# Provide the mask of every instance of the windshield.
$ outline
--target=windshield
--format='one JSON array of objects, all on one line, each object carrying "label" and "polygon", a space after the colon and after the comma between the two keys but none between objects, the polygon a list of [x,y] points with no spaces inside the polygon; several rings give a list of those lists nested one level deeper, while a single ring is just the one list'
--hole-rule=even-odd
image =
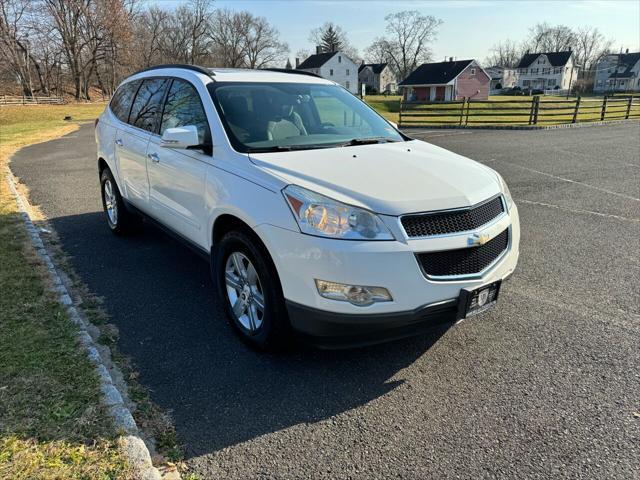
[{"label": "windshield", "polygon": [[288,83],[235,83],[231,84],[213,84],[210,92],[234,147],[242,152],[261,152],[318,148],[388,142],[404,141],[402,135],[385,120],[360,100],[339,86],[331,85]]}]

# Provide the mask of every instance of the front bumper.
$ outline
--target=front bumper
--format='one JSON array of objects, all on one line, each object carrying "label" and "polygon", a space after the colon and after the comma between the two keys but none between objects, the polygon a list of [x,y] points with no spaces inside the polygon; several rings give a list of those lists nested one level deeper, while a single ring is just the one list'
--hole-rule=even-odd
[{"label": "front bumper", "polygon": [[335,313],[308,307],[288,301],[286,303],[290,321],[293,328],[306,342],[321,348],[351,348],[379,343],[445,329],[454,324],[457,319],[458,301],[448,301],[433,305],[427,305],[412,311],[368,315]]},{"label": "front bumper", "polygon": [[[345,241],[316,237],[265,224],[258,226],[256,230],[269,250],[278,271],[293,328],[307,335],[328,339],[353,336],[382,335],[389,339],[412,334],[435,325],[454,323],[460,290],[464,288],[472,289],[507,277],[513,273],[518,260],[520,235],[518,211],[515,205],[501,221],[489,227],[493,235],[509,227],[511,237],[507,253],[481,275],[473,278],[439,280],[429,279],[423,274],[416,258],[416,253],[460,248],[466,245],[468,233],[413,240],[405,238],[395,241]],[[318,279],[347,284],[386,287],[390,292],[394,301],[377,303],[361,308],[345,302],[326,299],[318,294],[314,279]]]}]

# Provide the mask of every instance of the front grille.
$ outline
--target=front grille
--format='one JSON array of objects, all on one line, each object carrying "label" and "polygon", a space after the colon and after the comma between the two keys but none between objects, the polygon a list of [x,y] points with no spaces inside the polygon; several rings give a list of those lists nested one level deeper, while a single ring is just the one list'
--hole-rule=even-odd
[{"label": "front grille", "polygon": [[424,273],[429,276],[451,276],[476,274],[481,272],[490,265],[508,248],[509,232],[507,228],[501,233],[482,246],[451,250],[434,252],[420,253],[416,255]]},{"label": "front grille", "polygon": [[471,208],[445,212],[406,215],[402,217],[401,222],[409,238],[410,237],[419,237],[468,231],[476,229],[486,224],[504,212],[504,208],[502,200],[500,196]]}]

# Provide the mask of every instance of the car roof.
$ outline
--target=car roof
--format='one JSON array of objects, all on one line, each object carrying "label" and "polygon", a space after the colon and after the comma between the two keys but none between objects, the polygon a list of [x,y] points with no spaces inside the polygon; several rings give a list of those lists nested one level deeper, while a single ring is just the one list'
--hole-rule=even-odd
[{"label": "car roof", "polygon": [[336,83],[310,73],[293,70],[277,69],[253,69],[231,68],[208,68],[190,65],[169,64],[171,65],[159,65],[142,70],[129,77],[126,81],[161,75],[183,77],[187,78],[195,76],[200,77],[205,83],[214,82],[267,82],[290,83],[332,84]]}]

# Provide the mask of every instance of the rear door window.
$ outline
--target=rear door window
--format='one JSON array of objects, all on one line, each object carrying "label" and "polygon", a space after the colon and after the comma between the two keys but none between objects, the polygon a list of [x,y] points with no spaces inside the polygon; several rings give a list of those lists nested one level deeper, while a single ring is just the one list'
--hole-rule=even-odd
[{"label": "rear door window", "polygon": [[161,123],[160,134],[162,135],[165,129],[191,125],[197,126],[200,145],[210,144],[210,131],[205,112],[199,95],[195,88],[188,82],[180,79],[174,79],[167,96]]},{"label": "rear door window", "polygon": [[152,79],[144,80],[138,91],[129,116],[129,123],[134,126],[153,133],[157,133],[162,109],[162,103],[166,89],[171,79],[162,78],[164,79]]},{"label": "rear door window", "polygon": [[110,108],[114,115],[121,121],[127,123],[132,102],[140,83],[139,81],[132,81],[123,85],[116,91],[110,103]]}]

